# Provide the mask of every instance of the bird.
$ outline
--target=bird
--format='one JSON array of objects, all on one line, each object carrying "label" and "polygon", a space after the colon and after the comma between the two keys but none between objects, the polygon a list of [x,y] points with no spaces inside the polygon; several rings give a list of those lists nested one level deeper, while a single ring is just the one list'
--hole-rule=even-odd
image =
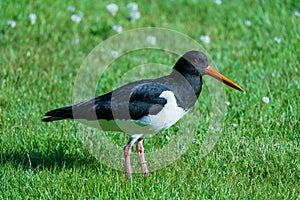
[{"label": "bird", "polygon": [[184,116],[195,104],[199,96],[202,89],[202,76],[208,75],[235,89],[244,92],[241,87],[216,71],[209,64],[208,59],[205,53],[195,50],[190,50],[182,55],[175,64],[169,75],[154,79],[146,79],[128,83],[112,91],[92,99],[46,112],[42,121],[47,122],[69,119],[77,120],[84,124],[91,126],[98,125],[105,131],[117,131],[124,132],[131,137],[124,148],[125,172],[128,179],[132,178],[132,170],[130,160],[131,150],[136,141],[136,147],[139,157],[142,170],[145,177],[149,174],[147,167],[144,152],[143,142],[144,138],[152,135],[169,128]]}]

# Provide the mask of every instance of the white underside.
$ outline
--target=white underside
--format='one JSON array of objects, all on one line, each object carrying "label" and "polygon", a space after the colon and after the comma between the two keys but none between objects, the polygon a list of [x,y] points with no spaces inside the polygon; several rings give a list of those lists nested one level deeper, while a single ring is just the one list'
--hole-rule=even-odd
[{"label": "white underside", "polygon": [[132,137],[136,137],[140,138],[144,136],[149,136],[158,132],[166,129],[170,127],[178,121],[182,117],[188,112],[177,106],[176,99],[172,91],[165,91],[161,93],[160,97],[165,98],[167,102],[161,111],[155,115],[150,115],[142,117],[139,121],[133,120],[116,120],[112,121],[102,120],[95,121],[81,120],[77,120],[89,126],[99,128],[103,130],[112,131],[120,131],[124,132],[128,134]]}]

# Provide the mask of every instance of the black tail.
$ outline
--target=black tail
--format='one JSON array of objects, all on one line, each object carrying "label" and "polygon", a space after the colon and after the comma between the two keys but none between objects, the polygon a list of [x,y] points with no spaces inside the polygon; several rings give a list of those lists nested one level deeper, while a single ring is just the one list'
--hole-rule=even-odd
[{"label": "black tail", "polygon": [[41,120],[44,122],[49,122],[53,121],[73,118],[72,110],[72,106],[69,106],[65,107],[53,110],[46,113],[45,116],[50,116]]}]

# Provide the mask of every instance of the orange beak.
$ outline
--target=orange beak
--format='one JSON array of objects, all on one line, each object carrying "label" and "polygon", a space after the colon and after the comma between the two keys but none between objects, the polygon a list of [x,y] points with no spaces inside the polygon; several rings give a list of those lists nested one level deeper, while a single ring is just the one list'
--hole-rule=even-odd
[{"label": "orange beak", "polygon": [[208,66],[205,70],[206,74],[211,76],[222,82],[227,85],[235,89],[243,92],[243,89],[235,83],[224,76],[220,74],[215,70],[212,67]]}]

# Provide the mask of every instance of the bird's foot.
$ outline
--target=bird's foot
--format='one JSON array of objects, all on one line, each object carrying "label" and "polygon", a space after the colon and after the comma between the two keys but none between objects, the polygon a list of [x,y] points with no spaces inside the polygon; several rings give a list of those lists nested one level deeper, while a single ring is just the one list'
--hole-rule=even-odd
[{"label": "bird's foot", "polygon": [[131,179],[132,177],[132,173],[131,172],[127,172],[126,170],[126,177],[127,179]]},{"label": "bird's foot", "polygon": [[147,167],[145,162],[145,168],[143,169],[144,177],[145,178],[147,178],[149,171],[148,173]]}]

